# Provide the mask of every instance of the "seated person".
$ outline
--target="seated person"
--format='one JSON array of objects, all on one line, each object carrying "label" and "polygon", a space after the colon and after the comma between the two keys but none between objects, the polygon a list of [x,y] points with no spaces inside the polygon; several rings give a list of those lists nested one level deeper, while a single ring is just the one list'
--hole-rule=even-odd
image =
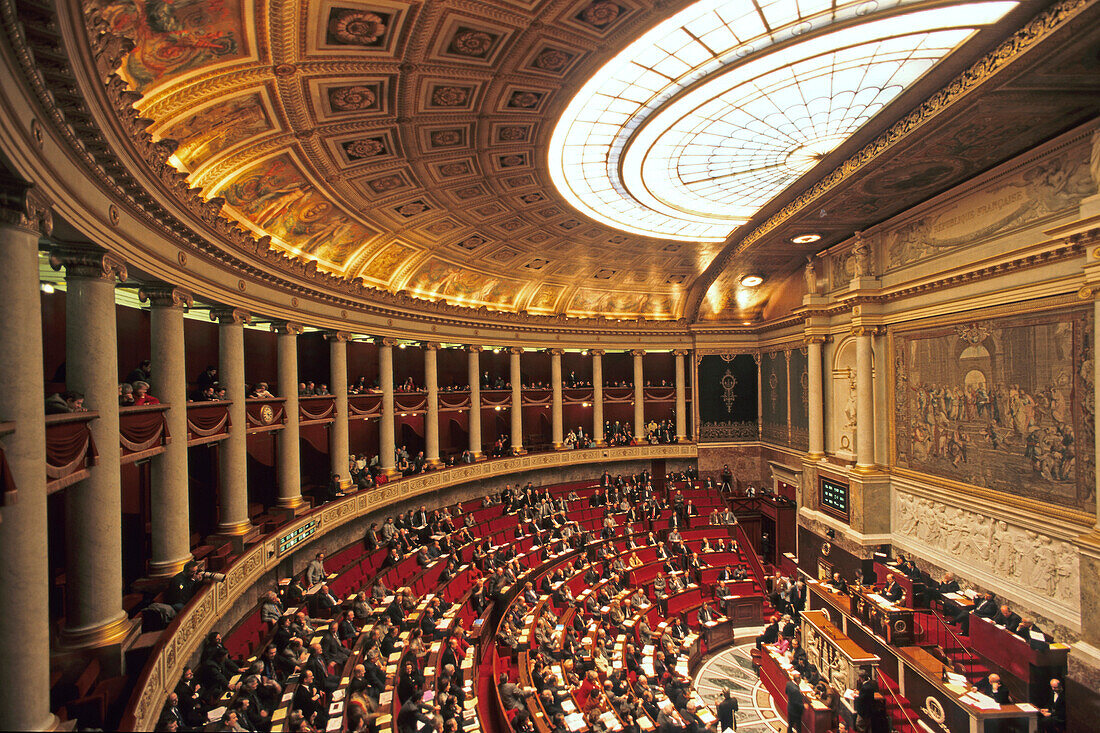
[{"label": "seated person", "polygon": [[978,691],[992,698],[999,704],[1010,704],[1011,700],[1011,696],[1006,686],[1002,684],[999,675],[995,673],[991,673],[983,679],[978,682],[975,686]]}]

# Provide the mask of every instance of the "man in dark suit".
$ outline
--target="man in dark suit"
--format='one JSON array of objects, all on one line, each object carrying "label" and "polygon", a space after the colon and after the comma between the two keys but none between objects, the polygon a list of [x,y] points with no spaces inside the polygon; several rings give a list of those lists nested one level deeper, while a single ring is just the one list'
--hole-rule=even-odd
[{"label": "man in dark suit", "polygon": [[722,698],[718,705],[716,710],[718,721],[718,733],[723,733],[728,730],[736,730],[736,719],[735,714],[738,710],[738,701],[732,696],[729,688],[724,688],[722,694]]},{"label": "man in dark suit", "polygon": [[[990,592],[985,592],[982,599],[974,608],[972,612],[975,615],[982,618],[991,619],[997,616],[998,608],[994,595]],[[954,618],[954,622],[960,625],[961,630],[964,634],[969,635],[970,621],[971,612],[962,609]]]},{"label": "man in dark suit", "polygon": [[1028,642],[1031,648],[1038,650],[1045,650],[1049,649],[1049,644],[1051,640],[1031,619],[1026,617],[1021,619],[1015,633]]},{"label": "man in dark suit", "polygon": [[1002,705],[1011,703],[1011,696],[1006,686],[1002,684],[999,676],[995,673],[991,673],[977,683],[975,686],[978,691],[992,698],[998,703]]},{"label": "man in dark suit", "polygon": [[1064,690],[1059,679],[1053,677],[1050,681],[1050,693],[1046,707],[1040,708],[1040,730],[1044,733],[1063,733],[1066,729],[1066,706]]},{"label": "man in dark suit", "polygon": [[799,685],[801,675],[796,671],[791,671],[791,678],[786,685],[785,691],[787,698],[787,713],[788,733],[800,733],[802,726],[802,720],[805,703],[805,699]]},{"label": "man in dark suit", "polygon": [[1001,606],[998,612],[992,619],[994,623],[1003,626],[1014,634],[1022,618],[1015,612],[1010,610],[1007,604]]},{"label": "man in dark suit", "polygon": [[756,649],[760,649],[763,644],[773,644],[778,641],[780,628],[779,625],[779,616],[773,616],[770,623],[764,630],[763,634],[756,637]]},{"label": "man in dark suit", "polygon": [[896,581],[893,575],[888,573],[886,587],[883,594],[886,599],[893,603],[899,602],[904,594],[904,589]]}]

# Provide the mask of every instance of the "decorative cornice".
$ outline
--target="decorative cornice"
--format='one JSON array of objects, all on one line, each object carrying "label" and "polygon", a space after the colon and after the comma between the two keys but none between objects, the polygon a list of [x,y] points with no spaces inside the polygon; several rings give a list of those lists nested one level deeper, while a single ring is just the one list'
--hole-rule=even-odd
[{"label": "decorative cornice", "polygon": [[188,291],[167,283],[150,283],[142,286],[139,291],[139,299],[143,302],[149,302],[152,307],[163,308],[178,308],[185,309],[193,307],[194,303],[192,294]]},{"label": "decorative cornice", "polygon": [[0,174],[0,225],[11,226],[48,237],[52,232],[52,213],[50,203],[32,184],[5,173]]},{"label": "decorative cornice", "polygon": [[52,247],[50,251],[49,262],[54,271],[65,269],[66,278],[102,279],[111,280],[116,278],[124,282],[127,278],[127,264],[116,256],[103,250],[89,246],[72,245],[66,244]]},{"label": "decorative cornice", "polygon": [[291,335],[296,336],[301,335],[304,331],[303,326],[299,323],[288,321],[276,321],[270,324],[271,331],[280,335]]},{"label": "decorative cornice", "polygon": [[218,322],[223,325],[242,325],[250,323],[252,318],[251,313],[245,309],[226,307],[217,307],[210,310],[210,320]]}]

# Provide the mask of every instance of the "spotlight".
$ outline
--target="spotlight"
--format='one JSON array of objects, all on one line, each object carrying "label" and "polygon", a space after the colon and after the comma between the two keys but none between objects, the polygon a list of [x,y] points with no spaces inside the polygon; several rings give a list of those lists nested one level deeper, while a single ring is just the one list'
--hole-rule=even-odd
[{"label": "spotlight", "polygon": [[818,241],[823,237],[819,234],[813,233],[808,233],[797,236],[791,238],[791,242],[797,244],[810,244]]},{"label": "spotlight", "polygon": [[763,279],[760,275],[754,274],[747,274],[741,278],[740,283],[743,287],[756,287],[763,283]]},{"label": "spotlight", "polygon": [[50,294],[54,293],[55,291],[54,285],[48,282],[44,282],[40,284],[40,288],[43,293]]}]

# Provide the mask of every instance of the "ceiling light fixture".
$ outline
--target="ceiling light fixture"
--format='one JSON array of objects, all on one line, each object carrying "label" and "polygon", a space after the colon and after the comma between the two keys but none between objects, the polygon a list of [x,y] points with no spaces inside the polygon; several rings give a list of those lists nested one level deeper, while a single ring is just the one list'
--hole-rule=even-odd
[{"label": "ceiling light fixture", "polygon": [[763,283],[763,277],[756,274],[746,274],[740,280],[740,285],[744,287],[756,287]]},{"label": "ceiling light fixture", "polygon": [[822,237],[820,234],[812,233],[807,233],[791,238],[790,242],[797,244],[810,244],[819,241]]},{"label": "ceiling light fixture", "polygon": [[55,292],[55,288],[51,283],[47,282],[43,282],[40,286],[41,291],[47,294],[51,294]]}]

